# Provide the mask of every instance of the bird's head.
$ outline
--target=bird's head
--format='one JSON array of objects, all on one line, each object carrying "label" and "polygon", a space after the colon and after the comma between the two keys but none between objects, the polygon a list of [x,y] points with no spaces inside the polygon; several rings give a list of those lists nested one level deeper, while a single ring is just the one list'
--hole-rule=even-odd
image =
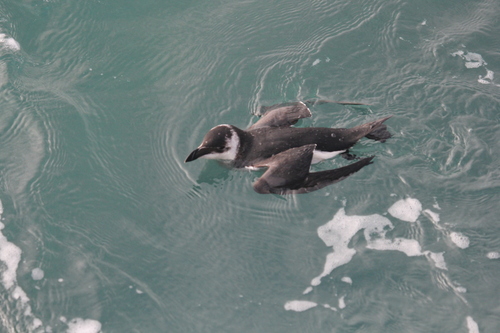
[{"label": "bird's head", "polygon": [[211,129],[205,136],[200,146],[191,152],[184,162],[189,162],[201,158],[210,159],[229,160],[233,161],[236,157],[240,143],[240,139],[238,133],[235,131],[234,126],[223,124],[224,125],[219,125]]}]

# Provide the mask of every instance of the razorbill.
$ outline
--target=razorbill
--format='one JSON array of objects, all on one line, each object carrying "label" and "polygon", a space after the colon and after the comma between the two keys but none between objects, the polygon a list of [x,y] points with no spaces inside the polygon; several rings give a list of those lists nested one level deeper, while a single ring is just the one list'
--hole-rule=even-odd
[{"label": "razorbill", "polygon": [[365,166],[371,163],[373,156],[361,159],[354,163],[337,169],[317,172],[309,172],[311,164],[319,162],[345,152],[359,140],[364,137],[383,142],[391,136],[384,123],[390,116],[348,129],[315,127],[305,128],[292,127],[299,119],[312,116],[309,108],[302,102],[291,103],[278,105],[268,108],[265,114],[254,124],[245,130],[232,125],[222,124],[211,129],[205,136],[200,146],[190,153],[184,162],[189,162],[200,158],[224,160],[229,161],[230,165],[237,168],[247,168],[252,169],[267,168],[266,172],[253,184],[254,190],[259,193],[291,194],[311,192],[337,182],[358,171]]}]

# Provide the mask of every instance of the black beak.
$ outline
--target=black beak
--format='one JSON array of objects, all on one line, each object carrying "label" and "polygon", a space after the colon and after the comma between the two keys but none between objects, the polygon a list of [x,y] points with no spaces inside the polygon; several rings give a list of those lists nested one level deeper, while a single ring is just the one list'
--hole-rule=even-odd
[{"label": "black beak", "polygon": [[199,158],[212,152],[213,152],[213,150],[209,148],[197,148],[191,152],[184,162],[186,163],[187,162],[193,161]]},{"label": "black beak", "polygon": [[186,163],[191,161],[195,160],[200,157],[199,153],[199,149],[194,149],[196,150],[193,150],[185,160],[184,162]]}]

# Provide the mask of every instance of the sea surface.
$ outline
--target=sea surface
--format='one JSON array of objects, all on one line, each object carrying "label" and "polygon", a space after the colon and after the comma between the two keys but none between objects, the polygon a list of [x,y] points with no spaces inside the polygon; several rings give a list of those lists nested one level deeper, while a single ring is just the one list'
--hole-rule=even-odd
[{"label": "sea surface", "polygon": [[[323,332],[499,333],[500,327],[500,4],[499,0],[351,0],[164,0],[86,0],[0,0],[0,332],[68,333]],[[375,155],[374,163],[336,184],[308,194],[285,196],[256,194],[251,185],[263,172],[230,169],[213,160],[183,161],[211,127],[225,122],[245,129],[257,120],[261,107],[279,103],[321,99],[365,103],[360,107],[328,103],[310,107],[313,115],[295,126],[351,127],[392,114],[387,124],[394,137],[383,143],[363,139],[350,151],[360,157]],[[332,169],[351,163],[339,156],[312,167],[316,170]]]}]

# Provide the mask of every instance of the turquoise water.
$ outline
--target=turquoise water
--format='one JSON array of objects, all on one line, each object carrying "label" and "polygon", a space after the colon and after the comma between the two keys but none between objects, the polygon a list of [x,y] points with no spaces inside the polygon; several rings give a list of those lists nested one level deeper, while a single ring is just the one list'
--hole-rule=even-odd
[{"label": "turquoise water", "polygon": [[[0,332],[395,332],[500,332],[500,211],[499,126],[500,94],[500,2],[492,0],[478,1],[262,1],[26,1],[0,0],[0,208],[2,228],[0,238]],[[244,128],[256,121],[259,106],[316,98],[367,103],[365,108],[326,104],[312,107],[313,118],[300,121],[299,126],[349,127],[392,114],[387,124],[394,137],[385,143],[363,140],[351,150],[359,156],[377,155],[373,164],[341,182],[309,194],[292,196],[258,195],[250,186],[261,173],[228,169],[214,161],[182,162],[210,128],[224,122]],[[314,168],[334,168],[351,163],[337,157]]]}]

